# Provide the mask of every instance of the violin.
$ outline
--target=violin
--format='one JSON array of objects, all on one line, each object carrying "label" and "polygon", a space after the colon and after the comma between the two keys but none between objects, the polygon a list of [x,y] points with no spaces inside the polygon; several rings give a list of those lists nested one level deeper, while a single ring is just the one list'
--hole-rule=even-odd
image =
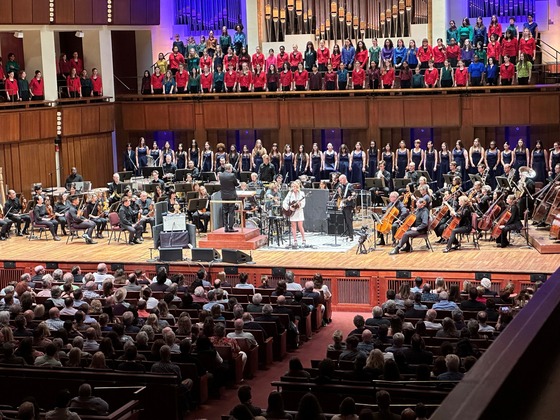
[{"label": "violin", "polygon": [[47,205],[49,206],[46,206],[47,214],[48,214],[48,218],[51,220],[55,219],[55,214],[51,205]]}]

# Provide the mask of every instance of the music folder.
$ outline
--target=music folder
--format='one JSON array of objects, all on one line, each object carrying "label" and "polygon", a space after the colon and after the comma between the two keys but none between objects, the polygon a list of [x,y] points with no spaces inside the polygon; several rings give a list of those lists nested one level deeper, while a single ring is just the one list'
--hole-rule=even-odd
[{"label": "music folder", "polygon": [[192,199],[188,201],[188,207],[187,209],[189,212],[193,212],[205,209],[208,210],[209,199]]},{"label": "music folder", "polygon": [[385,188],[386,184],[385,183],[385,179],[383,178],[365,178],[365,188],[367,189],[376,188],[380,189]]},{"label": "music folder", "polygon": [[513,190],[513,187],[507,177],[503,176],[497,176],[496,179],[497,183],[501,189],[508,189]]},{"label": "music folder", "polygon": [[395,190],[397,190],[405,188],[406,186],[407,185],[411,183],[411,180],[407,178],[397,178],[395,179],[394,180],[394,186]]}]

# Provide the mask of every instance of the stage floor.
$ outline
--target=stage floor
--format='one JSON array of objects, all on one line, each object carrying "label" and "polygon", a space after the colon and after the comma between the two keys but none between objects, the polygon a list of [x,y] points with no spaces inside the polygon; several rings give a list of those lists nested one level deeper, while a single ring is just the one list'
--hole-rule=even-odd
[{"label": "stage floor", "polygon": [[[471,243],[465,243],[462,249],[445,254],[442,245],[434,245],[435,252],[426,251],[423,239],[414,241],[415,252],[393,256],[388,255],[391,249],[388,245],[366,254],[356,254],[357,244],[345,252],[334,253],[317,250],[287,251],[283,249],[251,251],[256,266],[313,269],[369,269],[392,270],[479,272],[481,271],[509,273],[553,273],[560,265],[560,254],[542,255],[534,249],[524,249],[525,239],[519,236],[512,236],[512,246],[505,249],[497,248],[494,242],[480,240],[480,250],[475,250]],[[24,237],[13,237],[6,241],[0,242],[0,258],[5,261],[12,261],[84,263],[90,262],[137,263],[145,263],[151,257],[149,249],[153,242],[147,238],[143,244],[131,246],[122,242],[107,244],[107,239],[98,240],[99,244],[87,245],[81,238],[65,244],[66,237],[60,242],[37,240],[30,241]],[[190,258],[190,250],[184,250],[184,258]],[[158,250],[153,250],[153,257],[158,258]],[[436,238],[432,235],[432,245]]]}]

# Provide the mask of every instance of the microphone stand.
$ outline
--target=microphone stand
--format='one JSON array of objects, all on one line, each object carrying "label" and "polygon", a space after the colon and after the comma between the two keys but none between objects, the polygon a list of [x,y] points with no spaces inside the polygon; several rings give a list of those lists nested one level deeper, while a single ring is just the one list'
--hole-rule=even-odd
[{"label": "microphone stand", "polygon": [[528,229],[529,231],[529,192],[526,186],[524,186],[525,200],[524,224],[524,227],[526,243],[525,245],[520,248],[524,249],[529,249],[533,248],[529,240]]}]

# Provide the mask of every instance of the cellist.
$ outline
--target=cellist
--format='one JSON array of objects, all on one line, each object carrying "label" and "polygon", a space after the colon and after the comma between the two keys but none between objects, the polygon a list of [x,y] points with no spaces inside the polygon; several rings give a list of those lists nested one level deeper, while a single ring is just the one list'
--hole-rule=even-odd
[{"label": "cellist", "polygon": [[[389,199],[390,203],[387,208],[387,211],[394,206],[398,211],[398,215],[392,225],[393,247],[396,243],[394,236],[396,232],[402,221],[407,216],[409,212],[402,202],[399,198],[399,194],[395,191],[394,191],[389,194]],[[381,246],[386,245],[384,235],[381,235],[377,244]]]},{"label": "cellist", "polygon": [[516,202],[515,201],[515,196],[511,194],[507,196],[506,202],[508,206],[507,210],[509,210],[511,214],[510,219],[503,225],[498,226],[501,230],[500,236],[496,239],[497,247],[505,248],[509,245],[508,236],[508,232],[514,230],[519,230],[523,228],[520,218],[520,212]]},{"label": "cellist", "polygon": [[[446,242],[442,235],[447,225],[450,220],[451,216],[449,211],[445,211],[445,214],[441,218],[438,224],[434,227],[432,226],[434,232],[436,236],[440,238],[436,243],[441,244]],[[434,214],[437,215],[441,211],[442,207],[449,209],[450,206],[453,210],[457,210],[458,206],[458,202],[455,197],[447,188],[444,192],[444,195],[442,199],[442,204]],[[445,204],[446,202],[449,206],[449,207]]]},{"label": "cellist", "polygon": [[427,233],[429,222],[429,211],[426,205],[425,199],[419,198],[416,202],[417,208],[415,212],[416,218],[412,226],[408,231],[406,231],[395,248],[388,254],[392,255],[399,254],[400,251],[407,252],[411,252],[412,250],[409,240],[410,239]]},{"label": "cellist", "polygon": [[460,219],[457,227],[453,229],[450,236],[446,246],[443,252],[447,253],[451,250],[459,249],[460,245],[457,239],[457,234],[467,234],[471,232],[472,226],[472,215],[471,206],[468,197],[463,195],[459,197],[459,208],[456,212],[452,210],[452,216]]}]

